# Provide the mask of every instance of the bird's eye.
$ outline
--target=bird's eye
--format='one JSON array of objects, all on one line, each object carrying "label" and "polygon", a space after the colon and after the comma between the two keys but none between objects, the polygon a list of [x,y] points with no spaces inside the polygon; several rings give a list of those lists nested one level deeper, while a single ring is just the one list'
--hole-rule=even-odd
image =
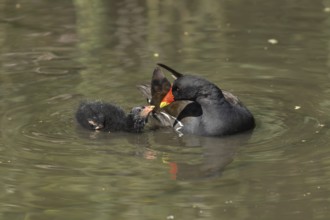
[{"label": "bird's eye", "polygon": [[141,112],[144,107],[134,107],[131,111],[132,114],[137,114]]},{"label": "bird's eye", "polygon": [[176,91],[176,92],[180,90],[179,87],[175,86],[173,88],[172,86],[172,91]]}]

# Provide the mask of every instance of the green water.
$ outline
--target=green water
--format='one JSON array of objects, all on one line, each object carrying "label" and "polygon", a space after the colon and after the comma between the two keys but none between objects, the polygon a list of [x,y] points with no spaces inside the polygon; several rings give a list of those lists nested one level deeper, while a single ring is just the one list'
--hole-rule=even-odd
[{"label": "green water", "polygon": [[[142,1],[88,0],[65,0],[50,1],[24,0],[18,1],[0,0],[0,220],[77,219],[81,220],[128,219],[288,219],[293,220],[328,219],[330,215],[330,129],[330,0],[301,1],[223,0],[192,1],[152,0]],[[180,71],[193,73],[208,79],[239,97],[255,115],[257,126],[253,133],[225,138],[209,138],[184,135],[180,137],[170,129],[154,131],[147,130],[141,134],[87,132],[78,127],[74,119],[74,112],[81,100],[102,100],[118,104],[126,109],[147,103],[135,87],[138,83],[148,83],[157,62],[162,62]]]}]

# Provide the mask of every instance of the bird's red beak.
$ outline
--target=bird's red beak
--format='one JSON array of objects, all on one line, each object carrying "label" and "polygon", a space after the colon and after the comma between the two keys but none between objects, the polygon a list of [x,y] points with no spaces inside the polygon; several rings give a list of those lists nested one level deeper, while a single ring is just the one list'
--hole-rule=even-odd
[{"label": "bird's red beak", "polygon": [[174,97],[172,93],[172,87],[171,87],[167,94],[165,96],[162,100],[160,104],[160,108],[162,108],[170,104],[170,103],[174,102]]}]

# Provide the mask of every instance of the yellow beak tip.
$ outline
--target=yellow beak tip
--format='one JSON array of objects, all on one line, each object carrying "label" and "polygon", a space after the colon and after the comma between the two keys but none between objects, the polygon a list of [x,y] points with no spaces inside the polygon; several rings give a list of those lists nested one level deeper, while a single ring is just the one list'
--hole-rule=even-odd
[{"label": "yellow beak tip", "polygon": [[161,102],[160,104],[160,108],[164,108],[166,106],[170,104],[167,102]]}]

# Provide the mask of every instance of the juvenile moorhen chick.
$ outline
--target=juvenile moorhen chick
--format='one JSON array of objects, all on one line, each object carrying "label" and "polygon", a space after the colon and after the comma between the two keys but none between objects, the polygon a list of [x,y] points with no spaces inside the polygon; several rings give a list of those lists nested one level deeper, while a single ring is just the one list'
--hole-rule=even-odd
[{"label": "juvenile moorhen chick", "polygon": [[151,112],[154,106],[135,107],[126,115],[123,109],[113,104],[105,103],[98,101],[93,102],[82,102],[79,107],[76,113],[76,119],[79,124],[83,127],[90,130],[97,130],[110,132],[123,131],[137,133],[141,132],[147,122],[149,113]]},{"label": "juvenile moorhen chick", "polygon": [[208,136],[218,136],[229,135],[249,130],[255,128],[255,121],[253,116],[249,110],[242,104],[236,96],[228,92],[222,91],[219,87],[205,79],[196,76],[184,75],[163,64],[157,64],[160,66],[171,72],[177,79],[173,83],[172,87],[164,98],[161,104],[162,107],[178,101],[190,101],[190,103],[186,104],[182,111],[181,111],[174,116],[183,125],[179,132]]}]

